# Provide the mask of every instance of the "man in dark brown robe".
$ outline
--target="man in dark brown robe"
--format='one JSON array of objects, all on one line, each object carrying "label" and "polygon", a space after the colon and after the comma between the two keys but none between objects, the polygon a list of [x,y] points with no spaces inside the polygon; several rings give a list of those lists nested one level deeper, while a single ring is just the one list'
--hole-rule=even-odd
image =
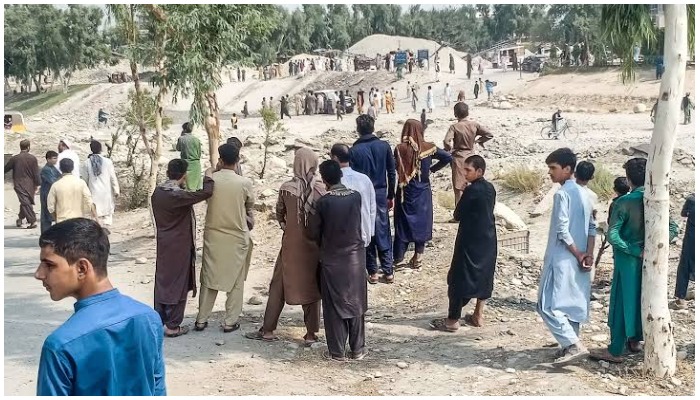
[{"label": "man in dark brown robe", "polygon": [[483,144],[493,138],[493,134],[477,122],[468,119],[469,113],[469,109],[467,103],[457,103],[454,107],[454,114],[458,121],[457,123],[451,125],[444,140],[444,149],[449,152],[453,157],[451,165],[452,169],[452,180],[455,197],[455,208],[459,201],[467,182],[465,175],[465,162],[467,158],[475,153],[474,145],[478,143],[483,149]]},{"label": "man in dark brown robe", "polygon": [[214,182],[211,178],[211,168],[206,171],[202,189],[190,192],[183,189],[187,171],[187,160],[175,159],[169,162],[167,172],[168,180],[156,188],[151,198],[157,233],[157,252],[154,297],[154,306],[166,328],[164,333],[169,337],[176,337],[187,333],[190,328],[181,326],[184,316],[187,293],[193,290],[193,297],[196,296],[195,270],[195,257],[196,253],[195,242],[195,218],[192,206],[211,197],[213,193]]},{"label": "man in dark brown robe", "polygon": [[320,282],[323,314],[328,350],[327,359],[335,361],[346,361],[345,347],[349,340],[351,359],[360,360],[366,356],[365,339],[365,323],[364,316],[367,310],[367,290],[365,249],[361,229],[361,193],[349,189],[340,183],[342,175],[339,163],[328,159],[320,165],[320,173],[328,192],[318,200],[315,207],[316,213],[312,214],[306,231],[309,237],[320,245]]},{"label": "man in dark brown robe", "polygon": [[473,154],[465,160],[465,177],[469,183],[466,187],[454,214],[455,219],[459,222],[459,226],[451,265],[447,276],[449,305],[447,318],[433,320],[430,324],[431,328],[452,333],[459,329],[462,308],[473,299],[477,299],[474,315],[465,318],[468,324],[479,327],[483,325],[483,310],[486,299],[490,298],[492,293],[497,255],[497,240],[494,213],[496,194],[494,186],[483,178],[486,166],[483,157]]},{"label": "man in dark brown robe", "polygon": [[25,139],[20,142],[20,153],[12,157],[5,166],[4,171],[5,174],[12,170],[14,189],[17,195],[20,205],[18,217],[16,224],[17,227],[22,227],[23,220],[26,219],[28,224],[28,229],[36,228],[36,215],[33,208],[35,194],[40,183],[40,176],[37,157],[29,153],[30,147],[30,141]]}]

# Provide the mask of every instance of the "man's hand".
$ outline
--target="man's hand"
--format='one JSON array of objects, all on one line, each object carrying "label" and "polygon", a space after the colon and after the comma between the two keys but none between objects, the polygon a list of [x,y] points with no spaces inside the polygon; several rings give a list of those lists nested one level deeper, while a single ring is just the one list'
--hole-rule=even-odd
[{"label": "man's hand", "polygon": [[387,199],[387,210],[389,211],[393,210],[394,206],[394,199]]},{"label": "man's hand", "polygon": [[205,172],[205,176],[211,178],[212,178],[214,170],[213,168],[209,167]]}]

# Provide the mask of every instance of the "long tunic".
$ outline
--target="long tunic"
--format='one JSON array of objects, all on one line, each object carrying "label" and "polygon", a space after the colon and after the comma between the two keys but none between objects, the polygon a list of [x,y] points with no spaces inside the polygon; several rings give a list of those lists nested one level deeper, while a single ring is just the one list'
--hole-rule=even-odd
[{"label": "long tunic", "polygon": [[[290,305],[302,305],[311,304],[321,299],[318,284],[319,245],[304,235],[304,217],[300,218],[303,224],[299,224],[297,198],[286,192],[280,191],[276,208],[276,218],[278,222],[286,224],[282,239],[282,245],[274,268],[281,268],[285,302]],[[317,190],[311,191],[315,197],[314,202],[320,198]],[[325,192],[325,187],[319,187],[320,193]],[[323,186],[322,182],[318,182],[318,186]]]},{"label": "long tunic", "polygon": [[467,187],[456,208],[454,216],[459,223],[458,233],[455,241],[453,257],[447,277],[449,297],[463,299],[487,299],[491,297],[497,256],[497,241],[495,223],[494,210],[496,199],[496,193],[492,184],[484,179],[480,178]]},{"label": "long tunic", "polygon": [[51,187],[62,175],[51,165],[47,164],[42,167],[41,172],[40,202],[41,206],[42,229],[48,228],[53,220],[47,206],[48,195]]},{"label": "long tunic", "polygon": [[23,151],[18,154],[10,158],[4,169],[4,174],[12,170],[12,174],[14,189],[21,204],[35,204],[34,200],[36,189],[41,183],[37,157],[27,152]]},{"label": "long tunic", "polygon": [[62,173],[60,170],[60,161],[65,158],[69,158],[73,161],[74,167],[72,174],[79,178],[81,177],[80,164],[80,159],[78,155],[73,149],[67,149],[58,154],[57,162],[55,165],[56,170],[60,173]]},{"label": "long tunic", "polygon": [[[420,175],[413,177],[406,187],[397,189],[394,216],[395,236],[403,242],[426,242],[432,239],[433,217],[433,206],[430,179],[430,173],[438,171],[449,164],[452,158],[448,152],[438,148],[434,155],[421,159],[421,166]],[[431,167],[433,159],[439,161]],[[394,153],[396,158],[396,149]]]},{"label": "long tunic", "polygon": [[[641,300],[642,278],[643,248],[645,235],[644,206],[643,202],[644,188],[639,187],[616,200],[610,220],[610,227],[608,231],[608,238],[613,250],[614,268],[610,296],[610,306],[608,318],[608,325],[613,332],[619,331],[615,327],[623,325],[626,338],[641,338],[643,334],[642,325]],[[676,236],[675,224],[671,223],[670,239]],[[618,312],[618,308],[622,308],[622,312]],[[618,319],[621,314],[622,319]]]},{"label": "long tunic", "polygon": [[359,193],[346,188],[341,183],[330,188],[329,192],[320,198],[316,204],[316,213],[311,217],[306,232],[309,237],[320,245],[320,276],[323,307],[332,307],[343,320],[363,316],[367,310],[366,254],[361,231],[361,197]]},{"label": "long tunic", "polygon": [[211,178],[205,177],[202,190],[194,192],[189,192],[177,187],[158,186],[151,197],[157,233],[157,251],[154,296],[155,303],[173,305],[185,300],[189,291],[193,291],[193,298],[196,294],[195,271],[195,218],[192,206],[211,197],[215,185]]},{"label": "long tunic", "polygon": [[50,214],[55,214],[56,224],[69,219],[82,217],[91,210],[93,203],[92,197],[87,184],[76,176],[71,174],[64,174],[61,178],[52,185],[47,196],[47,208]]},{"label": "long tunic", "polygon": [[484,127],[475,121],[469,120],[465,118],[456,123],[451,125],[444,140],[445,145],[451,147],[451,154],[453,158],[451,163],[453,188],[456,190],[462,190],[467,183],[465,175],[465,163],[467,158],[475,153],[474,148],[477,136],[483,137],[480,142],[493,138],[493,134]]},{"label": "long tunic", "polygon": [[435,108],[434,103],[434,98],[432,90],[429,90],[427,94],[427,99],[426,101],[428,110],[429,109],[433,109]]},{"label": "long tunic", "polygon": [[213,174],[213,178],[216,183],[213,193],[208,203],[204,233],[201,279],[201,284],[207,288],[225,292],[232,291],[241,272],[245,280],[249,267],[250,259],[249,255],[252,250],[252,243],[246,218],[247,212],[253,210],[254,200],[252,182],[248,179],[237,174],[231,170],[223,169]]},{"label": "long tunic", "polygon": [[357,172],[367,175],[372,182],[375,190],[376,202],[375,241],[380,251],[391,250],[391,233],[387,205],[387,199],[395,199],[396,175],[395,162],[390,145],[373,134],[362,136],[354,143],[349,152],[350,160],[350,167]]},{"label": "long tunic", "polygon": [[101,155],[92,155],[91,157],[102,157],[101,172],[99,176],[95,175],[90,158],[84,164],[84,170],[82,175],[85,179],[92,196],[92,200],[95,205],[98,217],[113,215],[115,207],[115,196],[119,194],[120,190],[112,160]]},{"label": "long tunic", "polygon": [[591,279],[590,272],[581,271],[577,258],[567,249],[567,245],[575,244],[579,251],[586,252],[588,237],[596,235],[596,228],[592,213],[592,207],[583,188],[576,184],[574,180],[568,180],[554,195],[553,207],[547,244],[539,289],[538,299],[539,307],[546,312],[565,316],[571,321],[582,323],[588,320],[590,304]]},{"label": "long tunic", "polygon": [[163,351],[163,325],[157,313],[148,306],[120,293],[117,288],[76,301],[74,305],[75,313],[57,329],[46,338],[41,351],[37,383],[37,396],[141,396],[166,395],[165,365]]},{"label": "long tunic", "polygon": [[372,236],[374,236],[376,215],[376,196],[374,188],[370,179],[365,175],[355,171],[349,167],[341,168],[342,174],[341,183],[349,189],[359,192],[362,199],[362,237],[366,248],[370,244]]},{"label": "long tunic", "polygon": [[695,243],[694,239],[695,233],[694,229],[695,199],[693,194],[687,198],[682,210],[682,216],[687,218],[685,233],[683,241],[682,250],[679,262],[680,265],[679,269],[689,271],[690,280],[694,280],[695,264],[694,251]]},{"label": "long tunic", "polygon": [[188,163],[187,175],[185,184],[186,190],[191,191],[199,190],[202,188],[201,153],[202,153],[200,140],[192,134],[183,134],[178,139],[176,146],[176,150],[180,151],[180,158],[187,161]]}]

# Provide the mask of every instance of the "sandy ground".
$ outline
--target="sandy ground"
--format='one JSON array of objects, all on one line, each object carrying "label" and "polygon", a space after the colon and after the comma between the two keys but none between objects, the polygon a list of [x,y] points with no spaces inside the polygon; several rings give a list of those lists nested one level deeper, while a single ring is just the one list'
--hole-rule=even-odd
[{"label": "sandy ground", "polygon": [[[678,383],[641,378],[638,355],[619,368],[587,361],[560,370],[546,366],[553,354],[552,341],[534,309],[549,215],[527,218],[549,186],[544,184],[540,194],[516,195],[501,189],[497,180],[499,199],[525,218],[531,232],[531,253],[524,257],[501,252],[493,298],[488,305],[485,328],[464,328],[452,335],[427,330],[428,320],[443,315],[447,305],[445,279],[457,226],[445,223],[451,213],[434,202],[436,224],[421,272],[399,272],[396,285],[369,286],[370,311],[367,317],[367,343],[371,355],[361,363],[333,364],[322,359],[323,347],[311,349],[300,347],[303,325],[300,307],[286,307],[278,333],[284,340],[269,344],[244,339],[241,332],[224,334],[216,323],[223,318],[223,298],[218,299],[212,325],[204,332],[193,332],[181,338],[166,340],[167,382],[170,395],[336,395],[512,395],[625,394],[694,395],[694,301],[689,312],[673,312],[677,347],[688,356],[679,362]],[[376,127],[390,143],[396,144],[404,120],[417,117],[404,95],[407,80],[421,83],[419,111],[423,107],[427,85],[433,84],[438,108],[427,117],[433,121],[425,135],[439,144],[453,119],[451,106],[445,106],[441,90],[448,81],[455,99],[459,88],[465,88],[473,117],[491,128],[497,138],[486,146],[489,179],[499,170],[521,162],[539,166],[545,174],[543,161],[549,151],[565,145],[619,175],[626,156],[618,148],[649,141],[652,126],[646,113],[633,115],[630,108],[618,113],[565,112],[579,134],[576,140],[547,141],[540,139],[541,118],[551,118],[553,104],[567,94],[559,89],[567,76],[537,76],[488,70],[482,78],[498,80],[497,95],[513,94],[522,105],[509,110],[496,109],[470,96],[473,81],[467,81],[465,70],[453,75],[442,73],[440,83],[432,82],[433,73],[417,73],[397,83],[391,75],[372,75],[374,80],[359,85],[396,88],[399,99],[395,115],[380,114]],[[38,261],[37,232],[13,228],[18,203],[10,185],[5,183],[5,207],[5,395],[28,395],[34,392],[38,359],[43,339],[72,313],[72,301],[52,302],[33,276]],[[91,124],[100,106],[114,106],[125,99],[129,85],[99,84],[70,100],[29,120],[34,154],[55,148],[59,135],[75,139],[81,157],[86,157],[90,135],[103,139],[109,136],[109,130],[95,130]],[[110,279],[121,291],[151,305],[152,301],[155,245],[146,226],[147,210],[118,212],[111,239]],[[256,213],[254,260],[245,288],[245,300],[258,296],[262,305],[245,304],[241,331],[253,331],[261,325],[270,276],[282,234],[267,210]],[[223,114],[223,136],[259,137],[259,118],[242,119],[235,134],[225,119],[247,99],[254,110],[264,95],[278,97],[331,78],[326,73],[300,79],[288,78],[267,82],[226,83],[218,94]],[[354,116],[337,122],[334,116],[296,116],[292,118],[283,121],[288,131],[280,140],[306,139],[324,156],[333,141],[353,142]],[[695,125],[679,126],[676,161],[671,181],[672,215],[677,221],[684,196],[694,191],[694,131]],[[590,348],[601,346],[607,339],[607,289],[598,288],[590,323],[583,327],[583,340]],[[255,181],[257,193],[276,188],[288,177],[293,153],[280,144],[273,154],[286,162],[288,167]],[[243,149],[245,175],[255,178],[261,150],[252,142]],[[449,190],[449,170],[443,170],[432,177],[435,195]],[[680,241],[672,247],[669,284],[674,284]],[[187,103],[184,99],[166,110],[175,117],[186,115]],[[189,299],[185,323],[191,325],[198,309],[196,299]],[[167,132],[166,149],[170,148],[179,134],[176,125]],[[8,137],[4,152],[15,152],[20,137]],[[587,90],[612,85],[609,72]],[[654,97],[654,87],[648,86],[640,96]],[[608,253],[601,266],[609,272],[611,261]],[[197,211],[201,222],[206,205],[199,205]],[[177,157],[176,151],[165,153],[165,159]],[[205,132],[195,131],[205,141]],[[145,257],[144,265],[135,261]]]}]

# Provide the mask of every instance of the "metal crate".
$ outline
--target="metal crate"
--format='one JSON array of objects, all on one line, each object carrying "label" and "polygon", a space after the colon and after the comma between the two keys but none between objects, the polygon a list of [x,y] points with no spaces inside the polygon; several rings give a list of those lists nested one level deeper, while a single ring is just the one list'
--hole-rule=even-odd
[{"label": "metal crate", "polygon": [[498,240],[498,248],[500,249],[505,248],[517,251],[524,254],[529,254],[529,238],[530,234],[529,230],[523,230],[521,231],[511,232],[499,235]]}]

